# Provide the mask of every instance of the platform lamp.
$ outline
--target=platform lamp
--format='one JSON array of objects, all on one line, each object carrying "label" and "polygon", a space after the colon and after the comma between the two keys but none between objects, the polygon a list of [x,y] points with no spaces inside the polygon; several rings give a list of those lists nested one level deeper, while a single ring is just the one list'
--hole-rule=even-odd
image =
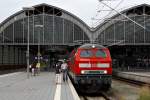
[{"label": "platform lamp", "polygon": [[27,50],[26,54],[27,62],[27,70],[26,68],[27,72],[27,78],[29,78],[29,44],[30,46],[29,42],[30,38],[29,31],[30,33],[29,27],[30,29],[29,22],[29,15],[30,11],[32,11],[36,9],[32,7],[23,7],[22,9],[26,12],[27,10],[28,14],[27,16],[28,18],[28,30],[27,35],[28,33],[27,38]]}]

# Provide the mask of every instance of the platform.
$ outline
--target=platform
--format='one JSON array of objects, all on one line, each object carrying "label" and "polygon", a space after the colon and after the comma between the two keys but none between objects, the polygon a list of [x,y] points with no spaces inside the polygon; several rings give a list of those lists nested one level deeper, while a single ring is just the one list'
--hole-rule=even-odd
[{"label": "platform", "polygon": [[74,89],[70,80],[66,83],[58,84],[58,86],[55,82],[55,73],[51,72],[43,72],[38,76],[31,76],[31,74],[29,79],[27,78],[27,74],[24,72],[18,72],[16,73],[8,74],[4,75],[0,75],[0,100],[79,100],[79,98]]},{"label": "platform", "polygon": [[114,74],[113,75],[120,77],[129,79],[137,81],[139,81],[150,84],[150,72],[124,72],[120,71],[116,71],[112,73]]}]

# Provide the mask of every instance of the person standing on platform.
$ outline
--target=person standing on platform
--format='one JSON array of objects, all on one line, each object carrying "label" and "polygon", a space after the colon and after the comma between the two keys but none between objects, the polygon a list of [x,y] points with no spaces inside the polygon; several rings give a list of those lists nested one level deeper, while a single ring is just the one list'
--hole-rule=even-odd
[{"label": "person standing on platform", "polygon": [[63,80],[65,83],[68,79],[67,72],[68,74],[68,66],[65,60],[64,60],[61,66],[61,67],[63,74]]},{"label": "person standing on platform", "polygon": [[56,77],[56,84],[61,83],[61,78],[60,71],[61,73],[61,68],[59,63],[56,63],[55,67]]},{"label": "person standing on platform", "polygon": [[31,75],[34,76],[35,76],[35,72],[36,68],[33,63],[32,65],[31,63],[30,67],[31,71]]},{"label": "person standing on platform", "polygon": [[37,63],[36,66],[37,71],[37,75],[41,74],[40,73],[40,63]]},{"label": "person standing on platform", "polygon": [[35,68],[33,66],[31,69],[32,76],[35,76]]}]

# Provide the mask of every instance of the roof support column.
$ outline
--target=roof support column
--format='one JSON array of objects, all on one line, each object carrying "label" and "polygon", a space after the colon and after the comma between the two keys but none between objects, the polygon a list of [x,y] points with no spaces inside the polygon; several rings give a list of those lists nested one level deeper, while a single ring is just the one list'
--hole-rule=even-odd
[{"label": "roof support column", "polygon": [[115,21],[111,21],[114,23],[114,44],[117,43],[116,40],[115,33],[116,35],[115,31],[116,32],[115,28],[116,29],[115,25]]},{"label": "roof support column", "polygon": [[126,24],[125,23],[126,21],[125,20],[123,21],[124,27],[124,46],[126,42]]},{"label": "roof support column", "polygon": [[0,64],[4,64],[4,44],[2,47],[2,63]]},{"label": "roof support column", "polygon": [[[145,26],[145,14],[146,16],[145,11],[145,7],[144,5],[143,9],[144,21],[144,28]],[[146,38],[145,33],[146,27],[144,30],[144,43],[146,43]]]},{"label": "roof support column", "polygon": [[74,22],[73,24],[73,43],[74,41]]},{"label": "roof support column", "polygon": [[82,32],[83,36],[83,40],[82,38],[83,43],[85,43],[84,38],[84,31],[82,29],[83,34]]},{"label": "roof support column", "polygon": [[3,44],[5,42],[4,39],[4,31],[3,29],[3,35],[2,33],[3,40]]},{"label": "roof support column", "polygon": [[24,42],[24,35],[25,27],[24,29],[25,24],[24,26],[25,22],[24,19],[26,18],[23,18],[23,44]]},{"label": "roof support column", "polygon": [[45,17],[44,18],[45,14],[44,11],[45,13],[45,5],[43,8],[43,15],[42,13],[43,21],[43,45],[45,40],[44,33],[44,27],[45,23],[44,25]]},{"label": "roof support column", "polygon": [[105,40],[106,37],[105,36],[106,31],[105,33],[106,28],[104,24],[105,29],[104,27],[104,45],[105,43],[106,38]]},{"label": "roof support column", "polygon": [[34,20],[35,22],[34,13],[34,9],[33,11],[33,44],[35,42],[34,38],[35,32],[35,25]]},{"label": "roof support column", "polygon": [[54,16],[55,18],[54,13],[54,7],[53,10],[53,45],[54,43],[54,32],[55,28],[54,23],[55,19]]},{"label": "roof support column", "polygon": [[64,18],[63,20],[63,45],[64,43]]},{"label": "roof support column", "polygon": [[12,61],[10,60],[11,58],[11,49],[10,51],[11,46],[8,46],[8,61],[10,65],[11,63],[10,62]]},{"label": "roof support column", "polygon": [[[134,37],[134,46],[135,44],[135,22],[134,25],[134,35],[133,33]],[[135,14],[134,16],[134,22],[135,20]]]},{"label": "roof support column", "polygon": [[14,43],[14,22],[13,24],[13,45]]}]

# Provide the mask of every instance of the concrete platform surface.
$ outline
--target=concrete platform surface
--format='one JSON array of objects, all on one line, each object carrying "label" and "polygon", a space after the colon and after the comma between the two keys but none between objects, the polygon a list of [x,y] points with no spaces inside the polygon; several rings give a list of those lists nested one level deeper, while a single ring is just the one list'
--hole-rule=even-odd
[{"label": "concrete platform surface", "polygon": [[125,72],[123,73],[131,74],[139,76],[150,77],[150,72]]},{"label": "concrete platform surface", "polygon": [[144,82],[150,84],[150,72],[126,72],[116,71],[114,72],[113,72],[115,76],[116,76],[129,79],[133,80],[138,81]]},{"label": "concrete platform surface", "polygon": [[74,94],[76,93],[73,93],[71,87],[70,89],[70,84],[73,85],[70,83],[70,79],[68,83],[66,83],[60,82],[63,84],[56,84],[55,81],[55,73],[49,72],[44,72],[39,74],[41,75],[35,76],[30,76],[29,80],[27,77],[27,74],[24,72],[19,72],[15,73],[3,75],[0,75],[0,100],[76,100]]}]

